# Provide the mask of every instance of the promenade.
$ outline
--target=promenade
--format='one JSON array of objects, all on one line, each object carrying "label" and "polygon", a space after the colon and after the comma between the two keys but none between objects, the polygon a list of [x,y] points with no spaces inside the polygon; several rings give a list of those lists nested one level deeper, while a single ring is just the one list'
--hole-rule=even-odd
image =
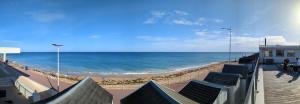
[{"label": "promenade", "polygon": [[262,69],[263,67],[264,81],[264,85],[265,103],[268,104],[300,104],[300,85],[299,74],[295,73],[288,72],[284,72],[280,66],[281,65],[261,65]]}]

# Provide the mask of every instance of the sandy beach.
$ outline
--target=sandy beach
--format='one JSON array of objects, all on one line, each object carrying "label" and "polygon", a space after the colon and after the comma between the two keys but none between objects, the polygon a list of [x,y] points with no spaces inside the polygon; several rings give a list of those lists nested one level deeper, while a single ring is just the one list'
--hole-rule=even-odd
[{"label": "sandy beach", "polygon": [[[68,87],[82,79],[87,76],[89,76],[93,79],[102,87],[108,90],[114,97],[114,104],[119,104],[120,99],[124,97],[150,80],[154,80],[159,84],[167,86],[176,91],[180,90],[191,80],[203,80],[209,72],[218,72],[222,70],[224,64],[229,63],[225,61],[223,62],[218,62],[207,65],[200,67],[191,68],[183,70],[177,71],[172,71],[163,73],[147,74],[122,74],[118,75],[114,74],[110,75],[85,74],[79,75],[65,75],[61,74],[60,77],[61,86],[60,87],[60,91]],[[29,79],[30,78],[36,81],[49,87],[56,88],[56,74],[52,72],[48,72],[39,70],[35,68],[28,67],[26,71],[24,65],[19,64],[16,62],[9,62],[9,65],[13,68],[20,71],[30,75]]]}]

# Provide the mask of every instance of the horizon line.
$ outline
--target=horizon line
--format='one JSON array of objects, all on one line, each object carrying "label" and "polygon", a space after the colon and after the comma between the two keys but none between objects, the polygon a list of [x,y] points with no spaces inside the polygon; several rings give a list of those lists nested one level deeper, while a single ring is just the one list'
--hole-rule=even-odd
[{"label": "horizon line", "polygon": [[[213,52],[218,53],[216,52],[228,53],[228,51],[59,51],[62,52],[92,52],[90,53],[96,52],[94,53],[98,52],[101,53],[101,52],[105,53],[106,52],[116,53],[120,52],[118,53],[126,52],[131,53],[146,52],[144,53],[149,52],[149,53],[151,52],[155,53],[156,52],[162,52],[162,53],[164,52],[169,53],[167,52],[172,52],[177,53],[175,52],[182,53],[197,53],[204,52],[208,52],[215,53]],[[235,51],[231,53],[254,53],[259,51],[250,51],[244,52],[246,51],[242,52],[244,51]],[[56,51],[22,51],[25,52],[46,52],[44,53],[49,52],[58,52]]]}]

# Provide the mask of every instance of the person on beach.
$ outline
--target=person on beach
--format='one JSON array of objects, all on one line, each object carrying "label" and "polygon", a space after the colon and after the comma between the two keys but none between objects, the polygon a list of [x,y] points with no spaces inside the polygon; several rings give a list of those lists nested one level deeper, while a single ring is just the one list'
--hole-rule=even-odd
[{"label": "person on beach", "polygon": [[5,60],[5,64],[8,64],[8,60]]},{"label": "person on beach", "polygon": [[289,60],[287,59],[285,59],[283,64],[283,68],[286,72],[288,70],[288,66]]}]

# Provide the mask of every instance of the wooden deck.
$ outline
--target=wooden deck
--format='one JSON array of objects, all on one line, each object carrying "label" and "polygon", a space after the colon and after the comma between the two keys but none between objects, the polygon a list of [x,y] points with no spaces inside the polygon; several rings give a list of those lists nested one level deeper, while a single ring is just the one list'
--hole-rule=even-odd
[{"label": "wooden deck", "polygon": [[298,79],[300,74],[289,72],[284,72],[280,66],[280,65],[263,65],[259,66],[262,67],[264,71],[263,70],[264,78],[264,85],[265,103],[268,104],[300,104],[300,80]]}]

